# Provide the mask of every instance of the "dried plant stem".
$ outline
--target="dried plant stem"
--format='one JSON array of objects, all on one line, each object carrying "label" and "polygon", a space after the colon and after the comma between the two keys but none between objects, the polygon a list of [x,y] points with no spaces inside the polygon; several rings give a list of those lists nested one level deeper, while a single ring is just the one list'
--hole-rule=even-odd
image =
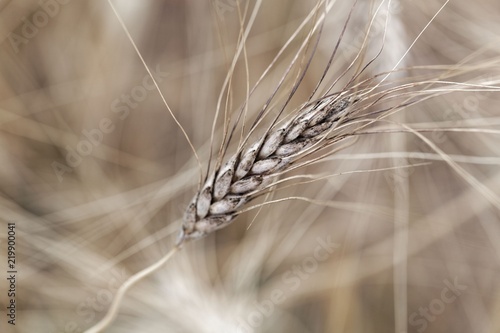
[{"label": "dried plant stem", "polygon": [[102,332],[114,319],[118,311],[121,302],[126,292],[137,282],[146,277],[160,268],[181,248],[179,243],[177,244],[162,258],[156,262],[144,269],[133,275],[125,281],[118,290],[118,291],[106,315],[96,324],[83,333],[95,333]]}]

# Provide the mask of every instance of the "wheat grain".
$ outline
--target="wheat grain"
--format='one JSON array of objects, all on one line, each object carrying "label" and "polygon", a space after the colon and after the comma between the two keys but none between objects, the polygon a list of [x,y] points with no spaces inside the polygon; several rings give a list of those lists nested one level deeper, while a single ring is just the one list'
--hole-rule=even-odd
[{"label": "wheat grain", "polygon": [[295,161],[317,143],[329,135],[331,130],[345,120],[348,113],[355,101],[352,97],[342,97],[338,95],[325,97],[315,102],[305,105],[294,117],[281,127],[275,126],[269,132],[243,152],[239,152],[232,156],[224,166],[210,175],[202,188],[194,197],[186,210],[178,244],[189,239],[198,239],[226,226],[232,222],[238,214],[237,210],[255,197],[278,177],[278,173],[285,171]]}]

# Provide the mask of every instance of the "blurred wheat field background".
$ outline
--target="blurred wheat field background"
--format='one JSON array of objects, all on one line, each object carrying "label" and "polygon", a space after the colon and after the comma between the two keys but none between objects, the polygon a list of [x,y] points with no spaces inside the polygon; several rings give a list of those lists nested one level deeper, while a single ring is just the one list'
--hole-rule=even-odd
[{"label": "blurred wheat field background", "polygon": [[[233,224],[200,240],[187,243],[167,264],[129,289],[108,332],[500,332],[500,203],[499,90],[500,70],[500,5],[496,0],[464,1],[287,1],[283,0],[145,1],[112,1],[171,109],[194,146],[205,171],[210,157],[210,145],[217,151],[223,139],[223,114],[237,113],[255,83],[308,15],[312,18],[294,38],[249,99],[244,126],[248,129],[325,8],[329,6],[316,50],[304,79],[285,111],[289,114],[307,100],[321,78],[338,39],[342,40],[320,89],[339,79],[332,91],[340,90],[363,69],[357,82],[377,76],[359,89],[373,86],[393,70],[379,89],[397,89],[386,99],[363,104],[364,115],[398,106],[391,115],[366,127],[365,134],[331,147],[332,155],[291,174],[311,176],[312,182],[282,188],[255,202],[280,201],[243,213]],[[85,331],[105,315],[120,285],[135,273],[160,260],[174,245],[185,209],[196,190],[200,170],[196,158],[107,1],[49,0],[4,1],[0,1],[0,140],[1,236],[0,332],[72,333]],[[8,221],[16,225],[16,325],[8,322]],[[222,101],[212,143],[211,134],[219,98],[244,30],[254,20]],[[271,111],[283,105],[303,64],[298,63],[270,106]],[[417,98],[418,103],[400,107],[407,97]],[[237,139],[229,145],[228,155],[236,149]],[[354,60],[355,66],[341,76]],[[313,38],[307,56],[315,47]],[[271,120],[264,118],[263,130]]]}]

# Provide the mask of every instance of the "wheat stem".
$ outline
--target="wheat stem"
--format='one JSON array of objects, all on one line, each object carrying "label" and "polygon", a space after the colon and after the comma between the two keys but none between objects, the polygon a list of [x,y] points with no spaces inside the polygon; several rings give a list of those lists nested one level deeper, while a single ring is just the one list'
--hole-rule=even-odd
[{"label": "wheat stem", "polygon": [[108,311],[104,317],[96,324],[90,328],[83,333],[97,333],[101,332],[113,321],[117,314],[122,300],[128,290],[136,283],[146,277],[160,268],[181,248],[181,243],[177,243],[163,258],[144,269],[138,272],[130,277],[122,284],[117,293]]}]

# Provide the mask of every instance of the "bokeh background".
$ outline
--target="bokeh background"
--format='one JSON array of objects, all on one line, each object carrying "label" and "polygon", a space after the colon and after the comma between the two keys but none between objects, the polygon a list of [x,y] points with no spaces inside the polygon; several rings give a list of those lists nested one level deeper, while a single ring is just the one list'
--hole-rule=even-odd
[{"label": "bokeh background", "polygon": [[[373,124],[373,129],[402,128],[398,124],[430,130],[422,133],[442,154],[411,133],[381,133],[362,136],[323,162],[297,172],[332,175],[322,180],[277,191],[270,199],[303,196],[317,201],[288,200],[245,213],[230,226],[202,240],[188,244],[161,269],[132,288],[123,301],[118,316],[106,332],[498,332],[500,328],[500,251],[499,94],[490,88],[446,93],[401,110],[389,118],[395,123]],[[0,217],[0,266],[6,275],[7,222],[17,223],[17,325],[6,324],[7,282],[0,279],[1,332],[82,333],[104,316],[119,285],[133,274],[160,259],[173,246],[186,205],[195,192],[200,171],[194,153],[167,108],[107,1],[56,0],[26,1],[1,0],[0,5]],[[410,68],[392,75],[387,81],[392,86],[439,77],[446,70],[455,73],[449,81],[499,86],[500,6],[496,0],[450,1],[399,63],[400,58],[445,2],[401,0],[383,3],[375,17],[380,1],[358,0],[325,82],[334,81],[359,53],[370,20],[374,23],[358,62],[363,65],[383,47],[381,55],[361,74],[364,79],[394,68]],[[114,0],[114,4],[151,71],[173,114],[184,128],[200,158],[203,168],[207,166],[217,102],[241,35],[258,2],[242,0],[184,1],[148,1]],[[316,1],[263,0],[231,80],[226,110],[236,112],[246,98],[246,94],[315,5]],[[327,15],[320,42],[304,81],[286,111],[290,112],[308,98],[321,76],[354,2],[337,0]],[[249,101],[247,127],[251,124],[310,30],[310,23],[294,38]],[[222,119],[216,122],[213,146],[217,148],[222,136]],[[275,101],[282,104],[292,84],[288,79]],[[349,72],[334,89],[341,89],[354,73]]]}]

